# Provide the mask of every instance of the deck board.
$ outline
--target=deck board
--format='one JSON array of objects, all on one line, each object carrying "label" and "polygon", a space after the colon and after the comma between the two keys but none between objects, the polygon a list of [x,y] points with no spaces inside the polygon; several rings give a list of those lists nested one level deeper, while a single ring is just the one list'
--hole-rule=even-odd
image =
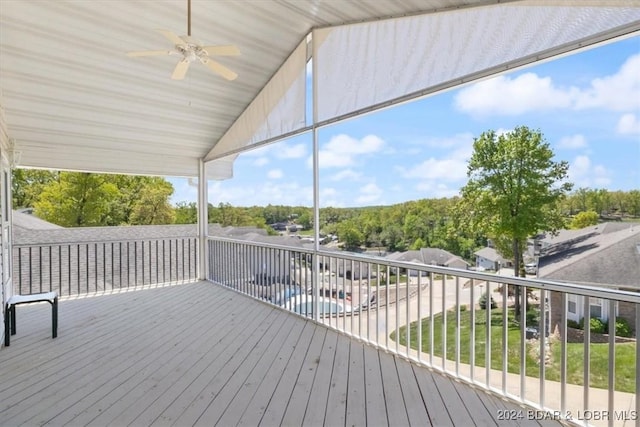
[{"label": "deck board", "polygon": [[374,425],[385,425],[389,423],[387,413],[384,389],[383,387],[380,360],[378,351],[366,345],[363,349],[364,356],[365,378],[365,388],[366,404],[365,408],[367,424]]},{"label": "deck board", "polygon": [[440,425],[503,424],[496,421],[498,409],[519,409],[518,405],[424,368],[316,323],[210,283],[201,282],[59,301],[59,338],[50,338],[50,306],[37,304],[20,307],[18,311],[18,332],[10,347],[0,349],[0,419],[3,425],[129,425],[133,426],[164,425],[359,425]]},{"label": "deck board", "polygon": [[[234,402],[245,407],[237,424],[251,426],[258,425],[262,422],[266,425],[280,425],[286,407],[282,404],[289,401],[304,359],[307,353],[314,334],[314,330],[319,327],[310,322],[304,322],[304,328],[300,332],[297,342],[290,344],[294,346],[288,359],[281,357],[264,378],[250,402],[238,400]],[[271,395],[269,393],[273,388],[274,380],[277,384]]]},{"label": "deck board", "polygon": [[287,404],[282,406],[284,409],[280,422],[272,424],[268,421],[276,421],[280,412],[275,404],[270,406],[264,418],[266,425],[302,425],[306,412],[317,371],[317,366],[319,362],[319,356],[324,346],[325,340],[328,334],[328,330],[323,327],[315,326],[312,339],[291,393]]},{"label": "deck board", "polygon": [[363,348],[359,343],[351,341],[348,375],[348,387],[346,399],[346,425],[351,426],[361,424],[366,420],[366,410],[365,375],[364,353]]}]

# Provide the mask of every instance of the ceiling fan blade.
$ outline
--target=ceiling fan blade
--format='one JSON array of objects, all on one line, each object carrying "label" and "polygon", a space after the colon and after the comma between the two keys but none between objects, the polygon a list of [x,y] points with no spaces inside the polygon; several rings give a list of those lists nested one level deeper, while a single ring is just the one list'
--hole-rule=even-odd
[{"label": "ceiling fan blade", "polygon": [[213,71],[219,74],[226,79],[231,81],[236,79],[238,75],[230,69],[215,61],[210,59],[205,59],[201,62]]},{"label": "ceiling fan blade", "polygon": [[222,46],[204,46],[202,47],[209,55],[214,56],[214,55],[219,56],[235,56],[240,55],[240,50],[234,45],[224,45]]},{"label": "ceiling fan blade", "polygon": [[126,55],[130,57],[136,57],[155,56],[166,55],[170,55],[175,52],[167,50],[166,50],[161,50],[157,51],[139,51],[127,52]]},{"label": "ceiling fan blade", "polygon": [[170,30],[166,30],[158,29],[160,30],[156,30],[161,33],[161,34],[175,45],[184,45],[185,41],[171,31]]},{"label": "ceiling fan blade", "polygon": [[184,59],[177,64],[172,74],[171,78],[175,80],[182,80],[184,77],[189,67],[190,62],[188,60]]}]

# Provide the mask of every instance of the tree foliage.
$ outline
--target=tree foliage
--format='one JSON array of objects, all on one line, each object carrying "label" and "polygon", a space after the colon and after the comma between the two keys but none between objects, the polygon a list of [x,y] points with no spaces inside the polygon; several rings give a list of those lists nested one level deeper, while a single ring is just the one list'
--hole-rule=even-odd
[{"label": "tree foliage", "polygon": [[169,202],[169,198],[173,192],[173,188],[170,183],[161,178],[152,178],[147,184],[140,189],[137,198],[133,204],[130,219],[130,223],[136,225],[146,225],[169,224],[173,223],[175,218],[175,214],[173,209]]},{"label": "tree foliage", "polygon": [[117,187],[102,176],[94,174],[84,173],[61,172],[58,181],[53,181],[44,186],[43,190],[38,199],[34,204],[35,212],[37,216],[47,221],[66,227],[89,226],[96,226],[103,225],[108,217],[110,208],[110,200],[117,195]]},{"label": "tree foliage", "polygon": [[597,212],[593,211],[587,211],[583,212],[579,212],[571,221],[570,227],[574,229],[579,229],[598,224],[599,216]]},{"label": "tree foliage", "polygon": [[33,207],[39,217],[56,224],[69,227],[78,226],[106,226],[132,224],[168,224],[173,222],[174,212],[169,200],[174,188],[164,178],[106,174],[96,174],[76,172],[58,172],[16,169],[12,174],[13,202],[15,207]]},{"label": "tree foliage", "polygon": [[523,242],[529,237],[541,231],[554,231],[565,226],[565,220],[559,208],[561,202],[573,185],[563,181],[567,178],[568,162],[555,162],[553,152],[540,131],[531,130],[524,125],[504,134],[499,134],[492,130],[486,131],[474,140],[473,153],[468,165],[468,182],[461,190],[463,207],[468,213],[467,222],[472,228],[482,230],[487,236],[496,240],[508,238],[511,243],[514,259],[514,275],[520,275]]}]

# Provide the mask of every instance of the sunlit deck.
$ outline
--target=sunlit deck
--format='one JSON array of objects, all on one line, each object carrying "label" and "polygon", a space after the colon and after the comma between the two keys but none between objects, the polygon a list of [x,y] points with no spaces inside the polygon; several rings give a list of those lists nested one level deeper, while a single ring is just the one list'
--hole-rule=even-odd
[{"label": "sunlit deck", "polygon": [[[59,338],[50,338],[50,309],[48,305],[20,306],[17,312],[18,330],[9,347],[0,350],[0,420],[2,425],[274,425],[513,425],[499,419],[500,410],[522,408],[502,399],[359,342],[327,328],[211,283],[196,283],[60,301]],[[538,425],[535,421],[521,420],[519,424]]]}]

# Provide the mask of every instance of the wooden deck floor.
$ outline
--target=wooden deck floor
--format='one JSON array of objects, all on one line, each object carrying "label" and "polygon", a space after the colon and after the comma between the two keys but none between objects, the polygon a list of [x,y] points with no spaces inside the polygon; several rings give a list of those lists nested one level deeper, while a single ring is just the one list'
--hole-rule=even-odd
[{"label": "wooden deck floor", "polygon": [[[10,347],[0,349],[0,425],[188,426],[193,425],[336,426],[369,425],[413,426],[444,425],[515,425],[511,422],[498,420],[500,410],[511,409],[521,411],[520,407],[337,333],[325,327],[212,284],[203,282],[191,284],[61,301],[58,339],[51,339],[49,304],[21,306],[17,309],[17,335],[13,336]],[[540,425],[532,421],[520,420],[521,425]]]}]

